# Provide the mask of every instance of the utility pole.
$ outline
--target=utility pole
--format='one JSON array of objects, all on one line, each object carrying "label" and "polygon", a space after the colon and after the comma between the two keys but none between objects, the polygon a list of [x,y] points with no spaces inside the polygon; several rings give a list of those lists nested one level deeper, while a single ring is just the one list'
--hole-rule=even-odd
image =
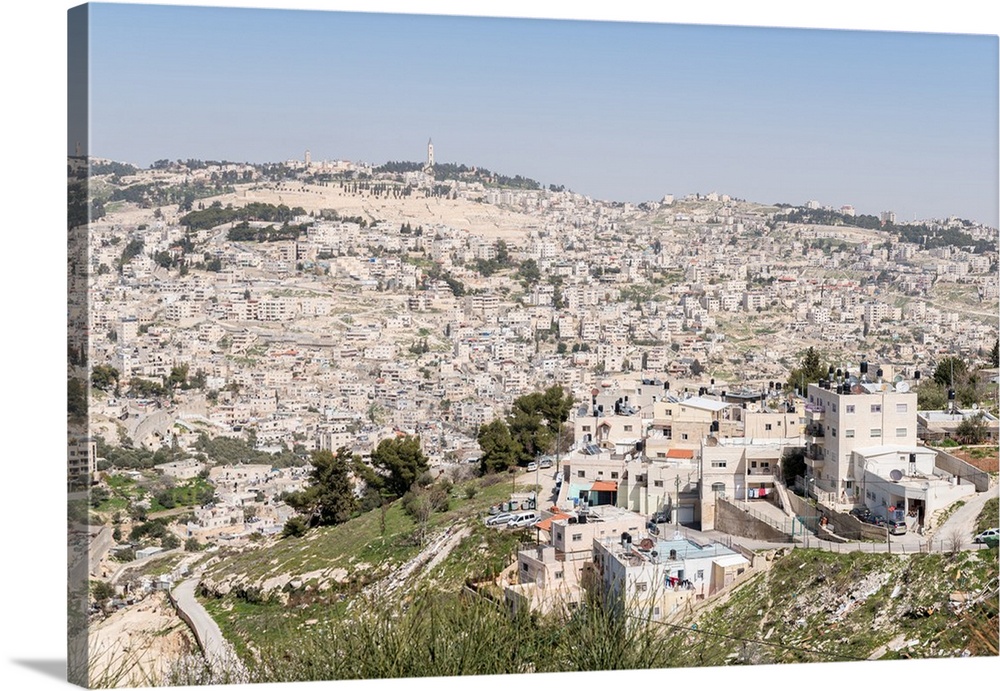
[{"label": "utility pole", "polygon": [[679,524],[679,491],[680,479],[678,474],[675,478],[675,487],[674,516],[674,521],[675,529]]}]

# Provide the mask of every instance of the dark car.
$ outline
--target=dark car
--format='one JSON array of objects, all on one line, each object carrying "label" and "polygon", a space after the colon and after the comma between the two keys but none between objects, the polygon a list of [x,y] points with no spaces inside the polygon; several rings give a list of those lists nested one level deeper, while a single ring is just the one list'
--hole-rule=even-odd
[{"label": "dark car", "polygon": [[654,513],[650,520],[651,523],[671,523],[670,512],[665,510],[661,510]]},{"label": "dark car", "polygon": [[850,510],[850,515],[851,515],[863,521],[869,516],[871,515],[871,510],[867,507],[855,507]]}]

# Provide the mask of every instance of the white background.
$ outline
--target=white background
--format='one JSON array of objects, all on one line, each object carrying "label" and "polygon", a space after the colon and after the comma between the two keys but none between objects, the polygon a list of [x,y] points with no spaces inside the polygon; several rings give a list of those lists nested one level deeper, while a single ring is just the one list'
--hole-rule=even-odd
[{"label": "white background", "polygon": [[[0,110],[4,123],[0,227],[2,235],[3,325],[2,457],[8,473],[3,492],[6,507],[2,547],[4,645],[2,667],[3,689],[43,689],[64,687],[65,643],[65,411],[65,114],[66,10],[76,3],[37,0],[4,5],[0,46],[5,86]],[[988,3],[963,0],[929,4],[859,2],[855,0],[822,3],[714,1],[653,9],[653,3],[626,2],[480,1],[471,8],[460,2],[420,0],[416,2],[305,0],[289,2],[215,2],[210,5],[594,19],[738,25],[809,27],[998,34],[996,11],[983,15]],[[846,690],[875,688],[890,689],[994,685],[1000,671],[1000,658],[934,662],[924,661],[816,664],[812,665],[569,675],[434,680],[435,689],[458,690],[473,684],[483,689],[512,689],[527,685],[626,684],[664,688],[692,684],[756,689],[780,686]],[[430,680],[315,683],[309,688],[396,689],[429,686]],[[264,685],[255,688],[278,690],[288,685]]]}]

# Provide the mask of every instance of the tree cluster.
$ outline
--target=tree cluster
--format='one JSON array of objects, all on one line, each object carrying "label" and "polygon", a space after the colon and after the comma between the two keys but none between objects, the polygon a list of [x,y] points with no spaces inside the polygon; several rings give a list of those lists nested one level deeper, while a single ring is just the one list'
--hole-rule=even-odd
[{"label": "tree cluster", "polygon": [[480,427],[477,437],[481,450],[480,469],[483,474],[503,471],[516,465],[525,465],[535,459],[536,455],[552,451],[561,435],[562,426],[568,419],[573,403],[572,396],[563,392],[562,386],[556,385],[544,391],[527,394],[516,399],[506,420],[498,418]]}]

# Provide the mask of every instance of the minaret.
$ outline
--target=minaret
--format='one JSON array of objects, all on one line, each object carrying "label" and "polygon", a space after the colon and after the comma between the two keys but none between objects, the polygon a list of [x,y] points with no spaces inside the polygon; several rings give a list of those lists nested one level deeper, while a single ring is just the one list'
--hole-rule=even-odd
[{"label": "minaret", "polygon": [[431,139],[429,138],[427,148],[427,167],[431,169],[434,165],[434,151],[433,144]]},{"label": "minaret", "polygon": [[307,168],[310,166],[311,162],[311,157],[310,150],[306,149],[305,151],[304,160],[305,167]]}]

